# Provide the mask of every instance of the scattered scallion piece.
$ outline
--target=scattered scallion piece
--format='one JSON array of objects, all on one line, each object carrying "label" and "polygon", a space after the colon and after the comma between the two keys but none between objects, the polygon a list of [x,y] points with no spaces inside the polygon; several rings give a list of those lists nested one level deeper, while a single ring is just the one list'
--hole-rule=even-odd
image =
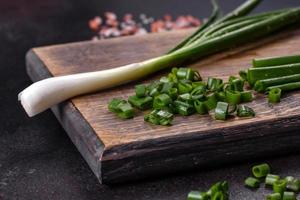
[{"label": "scattered scallion piece", "polygon": [[157,125],[161,125],[165,126],[167,125],[171,125],[173,118],[173,114],[169,112],[166,110],[153,110],[152,112],[144,116],[144,120],[153,124]]},{"label": "scattered scallion piece", "polygon": [[161,94],[157,96],[154,99],[153,104],[153,108],[156,109],[161,109],[169,106],[172,102],[172,100],[170,96],[166,94]]},{"label": "scattered scallion piece", "polygon": [[137,97],[145,97],[146,95],[147,89],[145,85],[136,85],[135,88],[135,92]]},{"label": "scattered scallion piece", "polygon": [[269,103],[276,103],[280,102],[281,96],[281,89],[279,88],[274,88],[270,89],[270,90],[268,94],[268,99]]},{"label": "scattered scallion piece", "polygon": [[239,105],[237,108],[237,116],[240,117],[254,117],[255,115],[255,113],[253,109],[247,106],[243,105]]},{"label": "scattered scallion piece", "polygon": [[217,97],[215,93],[210,93],[212,94],[209,94],[206,96],[207,98],[205,102],[204,102],[207,108],[207,110],[210,110],[208,111],[215,109],[217,105],[218,99],[217,101]]},{"label": "scattered scallion piece", "polygon": [[249,187],[250,188],[258,188],[260,184],[259,180],[257,178],[249,177],[245,179],[245,186]]},{"label": "scattered scallion piece", "polygon": [[262,163],[264,164],[257,165],[252,167],[252,172],[255,177],[258,178],[266,177],[268,173],[269,175],[270,171],[270,166],[266,163]]},{"label": "scattered scallion piece", "polygon": [[273,193],[271,194],[270,194],[266,196],[266,200],[281,200],[281,194],[279,193]]},{"label": "scattered scallion piece", "polygon": [[213,92],[218,91],[220,91],[222,89],[223,85],[223,80],[221,79],[210,77],[209,77],[207,82],[207,86],[209,90]]},{"label": "scattered scallion piece", "polygon": [[283,197],[282,200],[296,200],[296,196],[294,192],[290,192],[286,191],[283,193]]},{"label": "scattered scallion piece", "polygon": [[134,115],[134,111],[132,107],[129,103],[124,100],[118,99],[114,99],[109,103],[108,107],[110,111],[116,113],[118,117],[122,118],[123,119],[128,119],[133,117]]},{"label": "scattered scallion piece", "polygon": [[197,113],[201,115],[207,114],[208,112],[206,105],[204,102],[197,100],[195,101],[194,102],[194,106],[196,110]]},{"label": "scattered scallion piece", "polygon": [[280,178],[280,176],[279,175],[269,174],[268,174],[265,179],[265,184],[271,186],[273,186],[274,182],[278,181]]},{"label": "scattered scallion piece", "polygon": [[299,192],[300,190],[300,180],[290,176],[289,176],[284,179],[287,181],[287,185],[286,188],[291,191],[295,192]]},{"label": "scattered scallion piece", "polygon": [[215,119],[218,120],[226,120],[226,119],[228,115],[229,104],[225,102],[219,102],[218,101],[217,106],[215,110]]},{"label": "scattered scallion piece", "polygon": [[209,195],[208,195],[204,192],[196,191],[192,191],[190,192],[189,193],[187,199],[188,200],[209,200]]}]

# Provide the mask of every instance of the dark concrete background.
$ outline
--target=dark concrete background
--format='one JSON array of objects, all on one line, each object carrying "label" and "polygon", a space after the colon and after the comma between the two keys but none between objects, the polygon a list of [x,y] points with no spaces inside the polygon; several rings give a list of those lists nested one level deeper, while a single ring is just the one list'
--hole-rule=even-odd
[{"label": "dark concrete background", "polygon": [[[30,47],[84,40],[88,40],[92,36],[87,26],[87,20],[108,10],[114,11],[121,15],[127,12],[136,14],[143,13],[156,17],[160,17],[166,12],[174,15],[190,13],[198,17],[209,16],[208,1],[200,0],[153,0],[149,1],[137,0],[93,0],[89,1],[79,0],[51,0],[47,1],[33,0],[12,0],[8,1],[0,0],[0,8],[0,118],[0,199],[54,199],[102,199],[106,200],[128,199],[132,200],[149,199],[170,199],[174,200],[185,199],[186,194],[192,189],[207,189],[209,185],[219,180],[228,180],[230,184],[231,199],[244,199],[255,200],[264,199],[263,195],[270,192],[262,188],[255,192],[246,189],[242,186],[244,178],[250,174],[249,169],[251,165],[261,161],[255,160],[248,163],[236,163],[229,166],[217,166],[213,169],[195,172],[188,172],[153,180],[146,180],[138,182],[112,186],[100,185],[90,169],[58,123],[52,113],[48,111],[31,119],[26,116],[17,100],[17,94],[31,83],[25,72],[24,55]],[[276,174],[300,176],[300,154],[278,157],[274,153],[274,158],[265,158],[273,167]],[[267,0],[256,10],[261,11],[291,6],[300,6],[300,2],[293,0]],[[226,0],[221,3],[225,12],[243,2],[242,0]]]}]

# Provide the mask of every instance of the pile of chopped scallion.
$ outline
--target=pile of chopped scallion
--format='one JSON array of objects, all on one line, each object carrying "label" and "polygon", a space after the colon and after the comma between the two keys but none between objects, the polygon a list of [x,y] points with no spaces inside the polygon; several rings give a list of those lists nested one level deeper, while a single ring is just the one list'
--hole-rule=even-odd
[{"label": "pile of chopped scallion", "polygon": [[135,85],[135,95],[128,98],[128,101],[120,99],[114,99],[110,102],[108,107],[110,111],[115,113],[121,118],[126,119],[133,118],[136,110],[152,110],[144,118],[147,122],[158,125],[171,125],[175,114],[184,116],[188,116],[196,113],[202,115],[213,113],[216,120],[226,120],[230,116],[235,115],[239,117],[254,117],[255,113],[253,109],[245,105],[241,105],[242,103],[251,102],[254,97],[252,90],[245,90],[245,85],[253,89],[258,92],[267,93],[269,103],[276,103],[280,102],[282,92],[298,89],[300,89],[300,55],[291,56],[267,58],[253,60],[253,66],[246,71],[240,71],[240,77],[230,76],[227,82],[223,82],[220,78],[209,77],[206,82],[202,79],[198,71],[190,68],[173,68],[171,72],[166,76],[161,77],[160,79],[149,84]]},{"label": "pile of chopped scallion", "polygon": [[[299,191],[300,193],[300,180],[292,176],[286,176],[285,178],[281,178],[279,175],[271,174],[271,167],[266,163],[261,164],[252,167],[252,171],[253,177],[246,178],[244,183],[246,187],[253,189],[258,189],[260,185],[263,181],[266,187],[272,187],[273,193],[267,195],[265,200],[297,200],[296,196]],[[218,182],[212,185],[207,192],[203,192],[196,190],[190,191],[187,197],[187,200],[229,200],[229,195],[228,191],[229,187],[227,180],[222,182]]]},{"label": "pile of chopped scallion", "polygon": [[223,80],[218,78],[209,77],[207,82],[203,81],[198,71],[190,68],[173,68],[171,72],[166,76],[161,77],[160,79],[149,84],[135,85],[135,95],[129,97],[127,101],[120,99],[114,99],[110,102],[108,107],[110,111],[115,113],[121,118],[126,119],[134,117],[135,110],[152,110],[143,118],[148,122],[158,125],[171,125],[175,114],[187,116],[197,113],[201,115],[207,114],[211,111],[214,111],[216,120],[226,120],[229,115],[233,115],[235,112],[238,117],[252,117],[256,115],[250,107],[238,104],[252,101],[253,95],[251,91],[244,91],[244,85],[245,81],[241,78],[230,76],[228,82],[223,82]]}]

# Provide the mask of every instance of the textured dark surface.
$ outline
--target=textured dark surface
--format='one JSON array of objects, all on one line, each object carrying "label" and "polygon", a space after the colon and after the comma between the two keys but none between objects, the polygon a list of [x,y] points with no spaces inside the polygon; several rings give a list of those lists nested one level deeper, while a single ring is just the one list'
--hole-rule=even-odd
[{"label": "textured dark surface", "polygon": [[[0,199],[149,199],[184,199],[187,192],[192,189],[203,188],[208,188],[210,184],[219,180],[228,180],[231,185],[231,199],[262,199],[267,190],[261,189],[255,192],[245,189],[242,185],[244,178],[249,175],[249,167],[260,160],[255,160],[251,163],[244,163],[220,166],[216,162],[216,168],[181,174],[171,177],[162,177],[158,179],[113,186],[105,186],[100,184],[52,114],[48,111],[32,119],[27,118],[16,98],[18,92],[31,83],[25,72],[25,62],[24,57],[27,50],[31,47],[89,39],[91,35],[87,28],[86,21],[100,12],[106,10],[115,10],[122,14],[127,11],[144,12],[150,15],[159,16],[168,11],[173,14],[190,12],[198,17],[207,16],[209,11],[206,7],[207,1],[190,0],[188,4],[186,0],[169,0],[160,6],[161,0],[148,1],[151,6],[141,0],[117,1],[109,1],[106,6],[101,0],[89,1],[73,1],[69,0],[63,1],[54,0],[50,1],[37,1],[14,0],[0,2],[0,92],[0,102]],[[284,175],[292,175],[300,177],[300,155],[296,154],[288,157],[267,158],[262,161],[267,161],[273,166],[275,172]],[[300,5],[299,1],[289,0],[266,0],[259,10],[264,10],[286,6]],[[236,0],[229,0],[222,3],[227,10],[241,2]]]}]

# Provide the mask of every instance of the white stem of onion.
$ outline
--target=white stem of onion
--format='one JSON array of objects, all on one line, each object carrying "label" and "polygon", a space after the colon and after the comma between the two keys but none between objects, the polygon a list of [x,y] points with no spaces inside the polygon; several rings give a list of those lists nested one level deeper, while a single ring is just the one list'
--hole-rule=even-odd
[{"label": "white stem of onion", "polygon": [[42,112],[56,104],[76,96],[101,90],[109,88],[139,79],[164,68],[168,66],[170,56],[167,55],[149,60],[143,62],[131,64],[107,70],[70,75],[50,78],[39,81],[31,85],[18,94],[18,98],[25,110],[27,114],[31,117]]}]

